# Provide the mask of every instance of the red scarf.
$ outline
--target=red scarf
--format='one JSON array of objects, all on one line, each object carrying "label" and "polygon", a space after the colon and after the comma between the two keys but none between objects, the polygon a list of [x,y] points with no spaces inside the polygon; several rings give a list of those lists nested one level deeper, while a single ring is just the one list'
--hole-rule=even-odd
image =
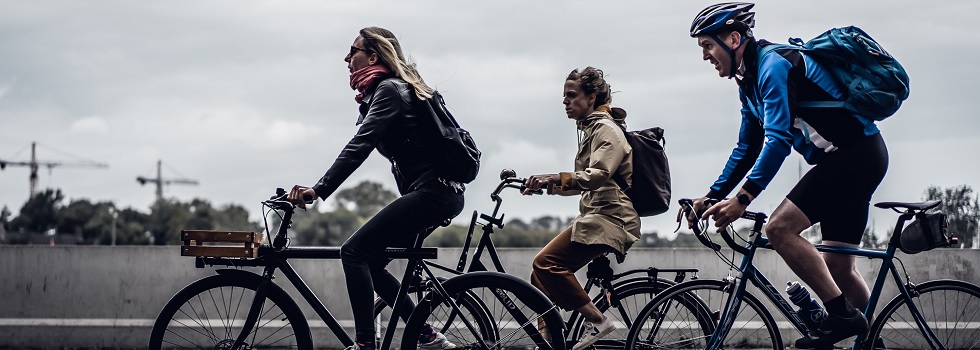
[{"label": "red scarf", "polygon": [[367,92],[375,88],[380,81],[391,75],[391,70],[383,64],[377,64],[365,67],[351,73],[350,76],[350,87],[358,92],[355,98],[356,102],[361,103],[364,96]]}]

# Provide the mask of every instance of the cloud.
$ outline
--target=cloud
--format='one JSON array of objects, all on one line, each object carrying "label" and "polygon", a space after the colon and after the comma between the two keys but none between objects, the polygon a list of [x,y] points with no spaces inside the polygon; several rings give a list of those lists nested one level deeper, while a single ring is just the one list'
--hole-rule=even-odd
[{"label": "cloud", "polygon": [[[570,69],[591,65],[605,70],[615,91],[614,103],[628,109],[630,129],[664,126],[677,197],[702,195],[718,175],[736,140],[739,123],[738,89],[733,81],[718,78],[687,33],[691,18],[708,3],[623,0],[600,5],[587,1],[527,3],[515,1],[457,2],[439,0],[358,2],[293,1],[288,3],[221,1],[207,2],[114,2],[77,4],[73,2],[8,2],[0,13],[5,35],[0,58],[0,157],[11,157],[35,140],[88,158],[112,162],[112,168],[100,171],[64,168],[42,176],[42,185],[60,188],[71,198],[114,199],[122,206],[151,203],[153,191],[141,190],[132,178],[152,170],[157,158],[202,182],[200,186],[168,187],[164,194],[185,200],[196,196],[218,203],[241,203],[258,215],[256,200],[267,198],[270,188],[315,182],[356,131],[357,106],[353,102],[343,55],[360,28],[377,25],[394,31],[428,83],[442,90],[455,117],[473,134],[484,155],[483,174],[467,188],[467,211],[487,208],[500,168],[513,168],[520,175],[571,170],[576,144],[576,130],[561,110],[561,86]],[[831,1],[801,11],[797,2],[758,0],[757,35],[782,43],[789,36],[810,38],[831,27],[855,24],[867,30],[906,66],[913,81],[913,94],[897,116],[879,124],[890,147],[893,167],[878,194],[882,200],[917,200],[926,184],[966,183],[979,187],[976,162],[956,161],[954,150],[977,149],[970,138],[980,132],[975,93],[980,87],[980,73],[961,57],[977,57],[980,47],[942,39],[954,34],[969,38],[977,30],[968,17],[953,15],[980,11],[980,1],[958,0],[924,6],[911,0]],[[508,218],[576,214],[576,198],[524,197],[508,192]],[[0,171],[0,204],[16,209],[27,199],[25,169]],[[798,172],[795,157],[753,207],[769,211],[795,183]],[[395,188],[386,159],[374,154],[344,186],[369,178]],[[644,220],[644,232],[674,228],[660,217]],[[915,30],[909,30],[909,17],[900,15],[905,8],[916,8]],[[924,150],[949,153],[950,157],[923,156]]]},{"label": "cloud", "polygon": [[185,145],[210,149],[261,149],[269,151],[280,150],[291,147],[302,140],[310,138],[319,133],[320,127],[295,120],[272,118],[252,109],[228,107],[224,108],[212,108],[190,111],[183,117],[178,118],[178,122],[160,120],[156,126],[168,130],[161,135],[178,135]]},{"label": "cloud", "polygon": [[84,117],[73,122],[69,128],[71,133],[84,134],[99,134],[97,135],[107,134],[110,130],[109,123],[101,117],[97,116],[91,116],[89,117]]},{"label": "cloud", "polygon": [[8,82],[4,82],[0,83],[0,99],[3,99],[7,94],[14,86],[17,80],[15,76]]}]

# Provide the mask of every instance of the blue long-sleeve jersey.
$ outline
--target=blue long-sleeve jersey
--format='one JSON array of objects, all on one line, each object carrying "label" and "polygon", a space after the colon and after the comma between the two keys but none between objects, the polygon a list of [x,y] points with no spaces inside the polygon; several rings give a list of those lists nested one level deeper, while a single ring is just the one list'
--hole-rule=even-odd
[{"label": "blue long-sleeve jersey", "polygon": [[797,50],[789,49],[773,50],[761,56],[763,46],[770,43],[749,41],[747,45],[744,58],[745,72],[738,81],[740,89],[741,111],[741,125],[737,144],[717,181],[712,185],[707,196],[711,198],[722,198],[727,196],[744,177],[749,174],[742,188],[754,197],[767,187],[793,147],[811,165],[819,162],[825,154],[846,146],[853,141],[880,132],[872,120],[841,109],[829,108],[805,108],[797,106],[797,101],[817,101],[840,100],[844,93],[830,75],[809,57]]}]

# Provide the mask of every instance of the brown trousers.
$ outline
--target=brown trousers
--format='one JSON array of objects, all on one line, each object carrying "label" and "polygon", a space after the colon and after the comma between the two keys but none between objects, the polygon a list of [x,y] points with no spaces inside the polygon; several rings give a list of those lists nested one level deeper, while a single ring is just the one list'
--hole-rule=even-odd
[{"label": "brown trousers", "polygon": [[536,255],[533,261],[530,282],[539,289],[552,301],[559,307],[565,310],[575,310],[585,305],[591,301],[576,277],[574,273],[596,258],[611,251],[611,247],[602,244],[588,245],[571,241],[571,227],[564,230],[551,241]]}]

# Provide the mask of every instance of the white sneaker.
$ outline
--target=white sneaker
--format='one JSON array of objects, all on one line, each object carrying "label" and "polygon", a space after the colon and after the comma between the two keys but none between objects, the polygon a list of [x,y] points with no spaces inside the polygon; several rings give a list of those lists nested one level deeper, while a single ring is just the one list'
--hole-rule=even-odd
[{"label": "white sneaker", "polygon": [[449,341],[447,339],[442,333],[436,331],[436,336],[431,342],[420,344],[419,349],[422,350],[452,349],[458,348],[457,346]]},{"label": "white sneaker", "polygon": [[603,337],[607,335],[616,329],[616,326],[611,318],[605,317],[601,323],[597,324],[590,322],[585,322],[583,327],[585,332],[580,341],[573,346],[572,350],[581,350],[590,346]]}]

